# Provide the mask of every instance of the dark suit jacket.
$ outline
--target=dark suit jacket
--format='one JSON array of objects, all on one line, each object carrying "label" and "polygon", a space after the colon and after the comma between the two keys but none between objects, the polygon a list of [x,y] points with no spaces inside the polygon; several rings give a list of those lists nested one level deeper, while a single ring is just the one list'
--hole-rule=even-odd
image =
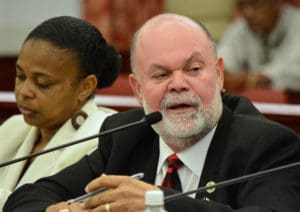
[{"label": "dark suit jacket", "polygon": [[[204,186],[209,181],[218,182],[272,168],[293,162],[300,161],[300,139],[295,133],[279,124],[266,120],[247,99],[229,95],[223,95],[223,113],[210,146],[208,152],[199,186]],[[91,155],[84,158],[79,162],[54,176],[42,179],[34,184],[24,186],[19,189],[8,199],[4,211],[41,211],[50,204],[82,195],[86,184],[103,173],[129,175],[139,172],[144,172],[145,176],[143,180],[150,183],[154,182],[159,153],[158,135],[149,126],[142,126],[134,127],[105,136],[101,138],[100,147]],[[197,194],[197,200],[187,197],[168,202],[165,206],[168,211],[234,212],[257,212],[261,211],[300,212],[300,168],[292,168],[256,179],[218,189],[214,192]],[[120,113],[107,118],[102,126],[101,131],[103,131],[141,119],[144,115],[143,110],[139,109]],[[175,194],[173,190],[162,188],[166,195]]]}]

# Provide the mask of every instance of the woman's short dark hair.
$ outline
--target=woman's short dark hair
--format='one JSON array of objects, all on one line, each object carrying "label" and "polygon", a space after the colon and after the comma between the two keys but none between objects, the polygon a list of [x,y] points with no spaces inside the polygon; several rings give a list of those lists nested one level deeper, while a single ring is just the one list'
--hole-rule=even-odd
[{"label": "woman's short dark hair", "polygon": [[106,42],[101,33],[96,27],[84,20],[78,18],[67,16],[61,16],[48,19],[40,24],[32,30],[23,43],[31,39],[41,39],[49,42],[61,49],[69,50],[78,57],[79,68],[81,72],[80,74],[82,78],[92,74],[96,75],[98,79],[98,83],[97,87],[101,88],[109,86],[115,81],[119,73],[121,65],[121,57],[117,50],[111,45]]}]

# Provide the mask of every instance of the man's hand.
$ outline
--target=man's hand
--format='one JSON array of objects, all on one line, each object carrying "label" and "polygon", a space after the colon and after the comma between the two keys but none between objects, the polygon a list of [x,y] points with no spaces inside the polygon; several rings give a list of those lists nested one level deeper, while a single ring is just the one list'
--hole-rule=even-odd
[{"label": "man's hand", "polygon": [[108,188],[108,190],[104,192],[98,194],[84,201],[81,205],[83,209],[88,210],[93,209],[93,211],[101,211],[105,212],[110,211],[105,208],[109,207],[111,211],[117,212],[118,211],[142,211],[145,206],[145,195],[146,191],[151,190],[159,190],[159,188],[153,185],[144,182],[139,180],[134,179],[128,176],[102,175],[101,177],[97,178],[89,183],[86,188],[86,192],[88,193],[100,188]]},{"label": "man's hand", "polygon": [[81,204],[68,205],[68,203],[66,202],[61,202],[57,204],[51,206],[46,209],[46,212],[84,212],[84,211],[80,205]]}]

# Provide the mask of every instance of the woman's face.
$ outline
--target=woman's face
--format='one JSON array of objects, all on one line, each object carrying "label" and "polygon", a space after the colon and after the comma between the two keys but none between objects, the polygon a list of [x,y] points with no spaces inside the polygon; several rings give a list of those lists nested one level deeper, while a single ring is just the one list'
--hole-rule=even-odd
[{"label": "woman's face", "polygon": [[47,41],[39,39],[29,39],[23,46],[20,52],[16,65],[16,74],[15,87],[16,103],[26,122],[31,125],[34,125],[40,128],[52,129],[56,129],[63,125],[66,120],[70,118],[72,114],[80,108],[82,104],[81,93],[82,87],[79,78],[79,70],[78,63],[75,58],[74,54],[69,51],[59,49],[55,46]]}]

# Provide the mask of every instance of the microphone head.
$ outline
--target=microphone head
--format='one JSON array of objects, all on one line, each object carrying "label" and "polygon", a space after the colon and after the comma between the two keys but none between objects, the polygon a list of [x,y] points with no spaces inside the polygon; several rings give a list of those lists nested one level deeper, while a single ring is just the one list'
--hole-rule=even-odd
[{"label": "microphone head", "polygon": [[162,116],[161,112],[157,111],[158,112],[153,112],[146,115],[145,115],[144,119],[146,124],[149,125],[155,124],[156,123],[162,120]]}]

